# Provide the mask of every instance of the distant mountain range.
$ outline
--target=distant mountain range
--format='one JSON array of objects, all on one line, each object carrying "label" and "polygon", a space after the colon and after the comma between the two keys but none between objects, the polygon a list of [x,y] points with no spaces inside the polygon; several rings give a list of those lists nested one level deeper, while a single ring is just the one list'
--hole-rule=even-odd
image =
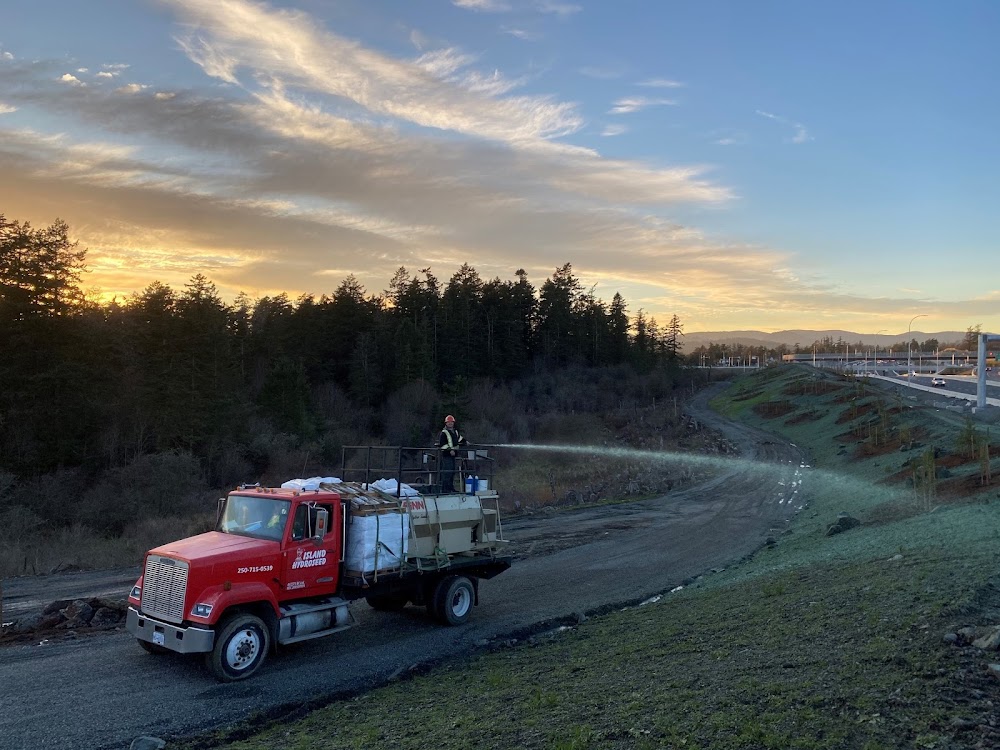
[{"label": "distant mountain range", "polygon": [[744,346],[773,348],[783,344],[793,348],[796,344],[806,348],[814,342],[829,337],[835,341],[840,340],[852,344],[860,342],[866,345],[885,346],[914,339],[920,342],[936,338],[940,344],[945,345],[960,342],[965,338],[966,331],[947,331],[927,333],[919,331],[904,332],[897,334],[884,333],[876,335],[872,333],[861,333],[843,330],[803,330],[799,329],[767,333],[755,330],[686,332],[682,338],[683,350],[689,352],[702,345],[717,344],[740,344]]}]

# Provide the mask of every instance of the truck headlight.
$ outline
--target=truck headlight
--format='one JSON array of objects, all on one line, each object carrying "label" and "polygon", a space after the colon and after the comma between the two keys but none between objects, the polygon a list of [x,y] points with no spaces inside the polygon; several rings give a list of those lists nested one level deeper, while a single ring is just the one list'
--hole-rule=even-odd
[{"label": "truck headlight", "polygon": [[141,598],[141,586],[135,585],[131,591],[129,597],[137,600]]},{"label": "truck headlight", "polygon": [[195,605],[191,613],[192,617],[206,618],[210,616],[213,609],[213,605],[200,603]]}]

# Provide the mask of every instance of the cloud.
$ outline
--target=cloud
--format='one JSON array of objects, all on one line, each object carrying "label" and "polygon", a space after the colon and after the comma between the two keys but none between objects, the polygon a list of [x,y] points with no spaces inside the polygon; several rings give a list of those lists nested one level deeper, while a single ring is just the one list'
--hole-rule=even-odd
[{"label": "cloud", "polygon": [[0,59],[7,60],[9,61],[14,59],[14,55],[8,51],[0,52]]},{"label": "cloud", "polygon": [[17,107],[10,105],[5,104],[3,101],[0,101],[0,114],[4,114],[11,113],[17,111]]},{"label": "cloud", "polygon": [[115,89],[115,93],[124,94],[136,94],[149,87],[150,86],[146,85],[135,83],[130,83]]},{"label": "cloud", "polygon": [[653,79],[648,79],[637,83],[638,86],[658,88],[677,88],[684,87],[685,84],[674,80],[661,78],[657,78]]},{"label": "cloud", "polygon": [[64,83],[68,83],[75,86],[85,86],[86,84],[78,79],[77,77],[69,73],[64,73],[58,80]]},{"label": "cloud", "polygon": [[430,45],[430,40],[424,33],[416,29],[412,29],[409,35],[410,42],[418,51],[422,51]]},{"label": "cloud", "polygon": [[[108,87],[65,86],[58,79],[65,61],[0,65],[4,105],[47,114],[65,135],[0,128],[0,202],[8,215],[42,224],[63,217],[88,252],[89,280],[116,294],[140,289],[156,278],[177,287],[202,270],[229,296],[238,292],[328,293],[337,283],[338,269],[351,269],[370,290],[383,289],[397,267],[432,268],[443,277],[469,261],[486,277],[506,277],[523,265],[537,283],[569,259],[582,280],[602,280],[601,296],[623,291],[632,310],[675,311],[685,320],[797,312],[828,317],[834,303],[861,316],[865,303],[797,273],[800,264],[793,254],[711,235],[676,220],[680,206],[724,206],[738,198],[708,164],[655,164],[611,157],[571,142],[575,132],[612,137],[627,132],[622,124],[586,123],[575,104],[552,96],[518,95],[524,80],[481,64],[478,57],[460,48],[426,49],[397,58],[325,30],[305,14],[230,0],[174,0],[184,25],[177,35],[208,77],[190,90],[152,79],[146,95],[122,96]],[[636,96],[614,103],[631,111],[671,101]],[[710,138],[736,138],[738,131],[719,131]]]},{"label": "cloud", "polygon": [[445,48],[426,53],[413,62],[414,64],[435,78],[446,79],[453,77],[460,71],[473,63],[475,58],[454,48]]},{"label": "cloud", "polygon": [[616,101],[613,107],[609,110],[609,114],[625,114],[637,112],[653,106],[673,106],[677,104],[677,101],[662,98],[658,99],[643,97],[626,97]]},{"label": "cloud", "polygon": [[[278,96],[249,103],[194,99],[189,93],[160,104],[146,97],[118,97],[75,88],[68,109],[129,124],[137,131],[175,143],[199,168],[144,157],[141,149],[0,129],[0,202],[8,215],[43,223],[63,217],[88,253],[88,283],[97,282],[107,294],[127,295],[156,279],[179,288],[196,272],[205,272],[228,298],[243,290],[255,294],[330,293],[351,268],[368,290],[383,290],[397,267],[430,267],[446,276],[468,261],[485,277],[511,278],[512,270],[523,265],[537,284],[569,259],[585,285],[601,279],[600,295],[606,299],[621,290],[633,312],[641,307],[661,320],[676,312],[689,328],[735,328],[750,315],[762,326],[782,327],[790,315],[805,326],[828,327],[835,311],[841,321],[912,310],[913,299],[875,300],[845,294],[793,272],[794,256],[765,247],[711,239],[696,229],[629,208],[623,188],[631,184],[639,196],[667,175],[632,165],[619,182],[605,186],[612,199],[586,200],[607,170],[580,154],[560,160],[514,160],[503,146],[405,135],[369,122],[355,123]],[[977,302],[935,303],[935,309],[966,316],[995,309],[995,298]],[[674,175],[674,189],[689,190],[693,175]]]},{"label": "cloud", "polygon": [[806,126],[801,123],[793,121],[783,116],[757,109],[755,113],[760,116],[790,127],[795,131],[789,140],[793,143],[800,144],[814,140],[807,130]]},{"label": "cloud", "polygon": [[742,145],[748,142],[748,137],[746,133],[740,130],[726,129],[720,129],[712,132],[707,135],[713,144],[723,146],[727,146]]},{"label": "cloud", "polygon": [[[248,278],[288,282],[288,292],[326,290],[311,274],[321,257],[324,267],[357,267],[358,252],[366,256],[363,283],[383,286],[399,264],[453,269],[471,257],[498,259],[476,265],[484,275],[510,274],[509,265],[527,265],[525,258],[510,258],[520,249],[544,247],[532,256],[549,271],[595,242],[641,256],[640,247],[651,236],[669,244],[679,233],[637,228],[647,222],[624,209],[607,210],[607,202],[724,201],[729,193],[699,178],[699,170],[653,170],[628,162],[608,162],[584,150],[557,152],[541,149],[530,158],[518,159],[505,146],[475,141],[457,143],[434,137],[402,135],[385,126],[345,120],[273,93],[248,102],[197,100],[188,95],[166,101],[81,90],[70,100],[53,96],[50,103],[98,122],[102,117],[133,133],[175,144],[169,166],[141,156],[141,151],[28,133],[0,132],[0,168],[19,190],[0,189],[0,201],[16,216],[35,199],[72,224],[83,245],[90,247],[89,264],[104,279],[117,278],[117,292],[142,287],[154,277],[178,285],[193,268],[202,268],[230,292],[238,291]],[[290,246],[295,248],[287,264],[297,272],[283,276],[252,271],[283,263]],[[598,266],[605,265],[597,248],[580,253]],[[99,220],[87,206],[97,200],[104,206]],[[139,248],[127,269],[129,238]]]},{"label": "cloud", "polygon": [[501,31],[524,41],[536,41],[543,38],[543,34],[539,32],[526,30],[526,29],[503,26],[501,26]]},{"label": "cloud", "polygon": [[532,0],[527,4],[521,1],[516,9],[511,3],[504,0],[452,0],[453,5],[463,9],[487,13],[507,13],[515,10],[526,11],[533,11],[544,14],[553,14],[562,17],[566,17],[581,11],[581,6],[575,4],[553,0]]},{"label": "cloud", "polygon": [[553,14],[565,17],[572,15],[581,11],[582,7],[578,5],[570,3],[558,2],[554,0],[540,0],[536,5],[537,9],[542,13]]},{"label": "cloud", "polygon": [[460,8],[481,12],[491,12],[496,13],[503,12],[507,12],[511,10],[510,6],[501,0],[452,0],[453,4]]},{"label": "cloud", "polygon": [[238,71],[246,69],[261,78],[265,86],[289,86],[338,97],[376,116],[394,118],[424,127],[510,142],[560,137],[578,131],[584,122],[575,105],[542,96],[493,97],[481,90],[482,74],[461,75],[474,58],[449,49],[422,55],[417,65],[378,53],[335,34],[317,29],[305,14],[287,11],[271,11],[263,6],[232,0],[204,3],[193,0],[174,0],[174,5],[188,25],[189,32],[178,39],[184,52],[209,75],[236,86],[252,86],[239,80]]},{"label": "cloud", "polygon": [[103,78],[114,78],[120,76],[122,72],[130,67],[128,64],[102,64],[102,70],[96,73],[96,77]]}]

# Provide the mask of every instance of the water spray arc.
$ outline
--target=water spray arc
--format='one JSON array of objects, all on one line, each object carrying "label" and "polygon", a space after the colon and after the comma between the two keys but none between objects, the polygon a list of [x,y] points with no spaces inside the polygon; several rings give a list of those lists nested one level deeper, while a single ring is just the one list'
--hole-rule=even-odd
[{"label": "water spray arc", "polygon": [[[876,485],[836,471],[814,468],[804,460],[795,462],[724,456],[710,456],[686,453],[587,445],[554,445],[523,443],[509,443],[495,446],[503,449],[541,451],[586,457],[601,456],[626,460],[642,460],[682,467],[695,467],[717,471],[723,479],[728,476],[758,479],[766,489],[766,482],[773,482],[774,500],[779,504],[790,504],[798,512],[808,505],[803,486],[808,478],[809,496],[821,492],[857,499],[862,498],[873,506],[886,501],[909,501],[910,495],[904,490],[885,485]],[[721,487],[718,476],[711,480],[712,488]],[[669,500],[670,494],[664,496]]]}]

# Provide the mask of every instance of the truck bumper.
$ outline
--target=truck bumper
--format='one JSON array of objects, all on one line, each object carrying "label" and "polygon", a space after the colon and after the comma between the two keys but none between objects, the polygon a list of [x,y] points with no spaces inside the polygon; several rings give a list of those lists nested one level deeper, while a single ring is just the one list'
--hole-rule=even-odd
[{"label": "truck bumper", "polygon": [[214,631],[208,629],[193,627],[181,627],[142,615],[135,608],[130,606],[127,613],[126,630],[139,640],[148,642],[178,653],[202,653],[211,651],[214,645]]}]

